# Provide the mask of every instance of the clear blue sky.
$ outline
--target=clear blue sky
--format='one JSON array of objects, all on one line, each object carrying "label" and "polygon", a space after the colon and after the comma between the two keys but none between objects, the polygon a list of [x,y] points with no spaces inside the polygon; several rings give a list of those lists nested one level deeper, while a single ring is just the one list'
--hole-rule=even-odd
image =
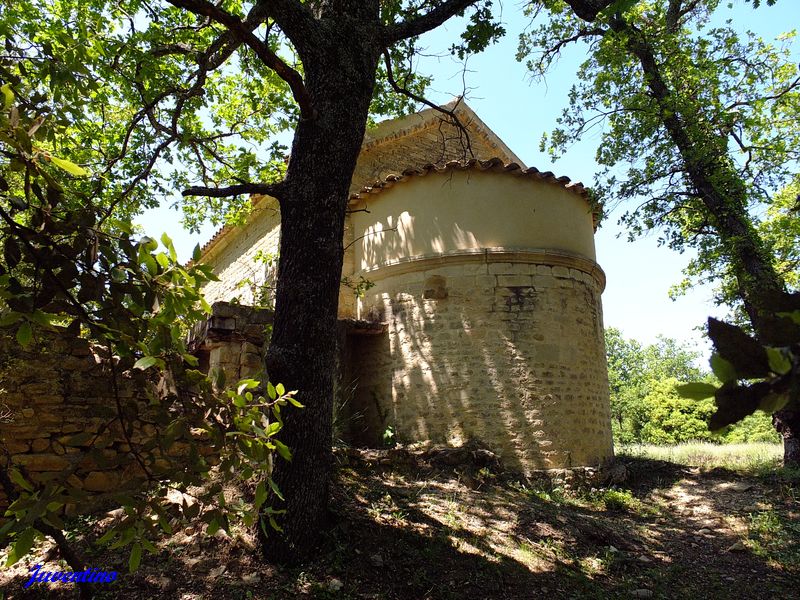
[{"label": "clear blue sky", "polygon": [[[553,129],[559,114],[566,104],[567,94],[582,56],[579,49],[568,52],[544,82],[532,82],[523,65],[514,61],[518,34],[527,21],[520,13],[517,2],[505,2],[504,13],[508,33],[502,42],[469,61],[467,74],[468,102],[477,113],[526,164],[591,184],[596,169],[594,155],[597,139],[589,139],[574,147],[556,163],[539,151],[539,141],[543,133]],[[606,273],[608,281],[603,300],[605,325],[620,328],[626,336],[650,343],[659,334],[698,344],[702,336],[695,330],[709,315],[722,316],[725,311],[712,305],[710,289],[696,289],[674,303],[668,297],[668,289],[681,279],[681,271],[691,257],[657,246],[655,235],[629,243],[616,223],[621,210],[610,215],[596,235],[598,261]],[[752,30],[768,40],[800,23],[800,1],[782,0],[775,6],[755,10],[741,0],[736,0],[728,13],[737,29]],[[177,212],[161,209],[144,215],[139,221],[151,236],[166,231],[173,237],[182,256],[189,257],[193,245],[208,240],[214,228],[207,227],[199,236],[181,232]],[[429,98],[443,104],[462,92],[461,65],[447,57],[442,59],[428,58],[420,69],[435,76]],[[451,24],[421,39],[431,54],[443,54],[460,32],[457,24]],[[697,347],[707,353],[704,344]]]}]

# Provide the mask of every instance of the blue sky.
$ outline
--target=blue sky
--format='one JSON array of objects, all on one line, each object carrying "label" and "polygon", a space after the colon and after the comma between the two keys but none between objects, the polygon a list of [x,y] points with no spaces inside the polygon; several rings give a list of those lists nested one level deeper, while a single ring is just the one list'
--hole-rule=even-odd
[{"label": "blue sky", "polygon": [[[594,160],[597,138],[590,138],[574,146],[557,163],[538,150],[542,133],[551,131],[567,101],[567,94],[582,56],[579,47],[567,53],[545,81],[533,82],[523,65],[514,61],[518,33],[527,21],[517,8],[518,2],[507,2],[503,4],[508,34],[501,42],[480,55],[470,59],[466,76],[468,103],[476,112],[526,164],[591,184],[596,168]],[[691,257],[657,245],[655,234],[629,243],[616,222],[623,210],[617,210],[610,215],[596,235],[598,261],[606,273],[608,282],[603,297],[605,325],[620,328],[625,336],[651,343],[660,334],[693,343],[706,355],[707,349],[696,329],[709,315],[722,316],[726,310],[713,306],[710,289],[698,288],[676,301],[669,300],[668,289],[681,279],[681,271]],[[770,40],[800,23],[800,1],[782,0],[775,6],[753,10],[750,4],[737,0],[726,13],[733,19],[733,26],[743,31],[749,29]],[[214,228],[208,227],[199,235],[189,235],[180,229],[178,212],[162,209],[145,214],[138,220],[148,234],[157,238],[163,230],[173,237],[182,256],[189,257],[193,245],[208,240]],[[420,69],[435,76],[429,98],[443,104],[462,91],[462,66],[447,55],[441,59],[427,58]],[[451,24],[421,38],[431,54],[443,54],[460,32],[458,24]]]}]

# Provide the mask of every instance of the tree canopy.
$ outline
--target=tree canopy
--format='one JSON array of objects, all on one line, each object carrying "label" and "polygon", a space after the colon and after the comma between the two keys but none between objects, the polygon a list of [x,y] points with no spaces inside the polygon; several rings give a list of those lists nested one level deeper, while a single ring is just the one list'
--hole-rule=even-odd
[{"label": "tree canopy", "polygon": [[[253,2],[192,0],[93,2],[24,0],[4,7],[0,22],[4,50],[0,58],[0,77],[22,109],[48,125],[45,137],[25,149],[25,161],[5,163],[11,182],[2,202],[10,204],[27,192],[27,181],[40,156],[56,157],[93,174],[75,184],[81,195],[99,209],[107,236],[125,232],[131,214],[160,202],[171,190],[181,189],[190,226],[203,219],[234,220],[247,209],[249,194],[270,194],[280,202],[281,236],[273,331],[266,360],[270,378],[296,390],[306,408],[285,416],[285,440],[295,453],[290,466],[279,464],[274,477],[283,494],[272,499],[287,510],[283,536],[261,540],[273,558],[301,558],[315,546],[326,522],[337,304],[343,251],[342,242],[349,185],[370,115],[402,113],[419,100],[426,81],[412,74],[408,58],[414,51],[416,38],[460,14],[466,15],[464,32],[452,44],[457,54],[479,51],[503,33],[491,0],[386,1],[372,0],[274,0]],[[568,0],[581,18],[595,19],[613,0]],[[19,229],[27,217],[19,212],[10,227]],[[290,151],[284,146],[293,131]]]},{"label": "tree canopy", "polygon": [[[608,203],[634,203],[621,218],[633,235],[656,228],[661,232],[660,240],[675,249],[696,248],[700,258],[691,265],[696,274],[708,272],[711,278],[727,277],[729,298],[738,297],[758,342],[711,319],[708,327],[719,352],[713,365],[724,386],[695,387],[697,398],[715,394],[718,410],[711,422],[717,426],[729,424],[761,407],[798,404],[798,369],[764,362],[771,351],[793,356],[800,329],[790,314],[800,308],[800,300],[788,293],[787,281],[774,255],[775,248],[759,228],[756,208],[773,202],[775,193],[794,178],[800,153],[800,74],[787,46],[795,34],[783,34],[777,47],[750,34],[741,37],[730,22],[719,24],[713,19],[720,0],[622,1],[590,23],[567,12],[563,1],[544,2],[551,19],[522,38],[520,55],[529,57],[529,68],[541,75],[568,44],[585,43],[589,56],[580,69],[558,129],[542,143],[556,154],[597,127],[603,127],[596,161],[604,167],[597,179],[597,194]],[[776,413],[776,425],[784,432],[786,461],[800,462],[800,411],[786,410]],[[754,386],[736,384],[749,376],[765,379]],[[751,358],[763,366],[756,371],[745,366]],[[766,401],[771,396],[782,397],[781,402]],[[744,359],[743,346],[753,349]]]}]

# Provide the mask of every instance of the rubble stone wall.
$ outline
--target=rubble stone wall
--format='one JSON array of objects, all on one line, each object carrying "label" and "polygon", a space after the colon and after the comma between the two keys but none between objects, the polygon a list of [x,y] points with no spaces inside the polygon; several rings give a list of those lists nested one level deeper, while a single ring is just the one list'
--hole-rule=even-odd
[{"label": "rubble stone wall", "polygon": [[[12,464],[21,466],[34,481],[55,472],[63,472],[80,464],[70,479],[71,483],[90,492],[106,492],[118,486],[125,474],[113,465],[101,465],[87,456],[80,447],[90,442],[75,443],[76,435],[84,432],[97,433],[109,423],[117,398],[123,406],[135,402],[143,412],[148,402],[146,391],[149,384],[144,374],[128,370],[116,359],[115,368],[119,374],[115,393],[109,360],[102,349],[79,337],[73,337],[66,333],[37,333],[33,344],[25,349],[18,345],[11,331],[0,330],[0,408],[6,417],[0,421],[0,448],[11,455]],[[101,449],[104,458],[110,461],[118,454],[129,450],[126,438],[116,422],[103,431],[95,446]],[[135,420],[131,440],[138,441],[142,433],[149,434],[151,426]],[[0,490],[0,507],[4,506],[5,498]]]},{"label": "rubble stone wall", "polygon": [[592,269],[589,261],[575,259],[573,266],[546,264],[547,256],[530,255],[529,262],[469,261],[442,267],[442,261],[417,271],[395,272],[377,280],[366,301],[375,316],[388,323],[388,334],[359,341],[352,349],[353,378],[356,392],[352,407],[354,434],[358,441],[367,445],[380,444],[380,435],[390,426],[401,443],[425,441],[459,446],[475,440],[498,453],[506,464],[530,474],[537,470],[599,465],[613,457],[600,294],[603,282],[600,271]]}]

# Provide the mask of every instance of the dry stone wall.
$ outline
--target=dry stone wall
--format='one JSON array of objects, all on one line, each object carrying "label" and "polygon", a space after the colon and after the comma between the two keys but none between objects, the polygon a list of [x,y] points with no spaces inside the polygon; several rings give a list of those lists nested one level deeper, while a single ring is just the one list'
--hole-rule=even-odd
[{"label": "dry stone wall", "polygon": [[528,471],[600,464],[612,457],[607,378],[600,297],[602,281],[599,269],[593,273],[562,265],[498,262],[477,262],[444,266],[440,265],[403,273],[392,272],[377,280],[367,299],[372,316],[388,323],[388,335],[361,341],[352,348],[353,379],[356,391],[352,407],[354,439],[363,443],[377,444],[381,432],[391,425],[400,441],[428,441],[458,445],[474,439],[499,453],[506,464]]},{"label": "dry stone wall", "polygon": [[[0,421],[0,449],[8,453],[13,464],[20,466],[34,480],[77,467],[69,482],[90,492],[103,492],[113,490],[128,475],[113,464],[114,457],[129,450],[126,438],[117,423],[105,429],[111,418],[104,414],[114,407],[117,397],[122,405],[136,404],[141,415],[146,413],[148,383],[143,374],[126,370],[126,364],[117,362],[115,368],[120,374],[115,397],[108,356],[84,339],[62,334],[39,333],[32,347],[24,349],[17,344],[12,332],[0,330],[0,408],[6,417]],[[87,456],[80,444],[72,443],[76,435],[83,432],[96,433],[104,429],[95,446],[110,463],[102,465]],[[144,433],[151,434],[150,425],[135,421],[131,437],[135,442]],[[5,502],[4,494],[0,490],[0,508]]]},{"label": "dry stone wall", "polygon": [[[10,460],[34,480],[41,480],[51,474],[74,470],[68,482],[79,488],[95,493],[112,491],[128,478],[138,474],[132,465],[126,469],[120,468],[120,459],[126,465],[132,462],[125,458],[130,449],[128,438],[114,419],[118,400],[125,413],[139,415],[131,423],[130,439],[135,445],[157,433],[153,425],[147,423],[149,392],[154,392],[158,382],[148,380],[145,373],[130,369],[133,361],[114,358],[114,370],[117,375],[115,389],[110,359],[104,350],[85,339],[72,336],[64,330],[52,333],[39,332],[33,346],[20,348],[11,330],[0,330],[0,461]],[[190,346],[204,369],[210,372],[217,369],[224,371],[228,382],[256,375],[263,370],[263,348],[273,316],[271,311],[216,302],[207,321],[196,326]],[[93,459],[86,453],[90,442],[87,438],[76,443],[76,434],[102,432],[93,446],[101,451],[102,461]],[[0,488],[0,510],[8,501]],[[182,452],[181,445],[175,444],[175,452]]]}]

